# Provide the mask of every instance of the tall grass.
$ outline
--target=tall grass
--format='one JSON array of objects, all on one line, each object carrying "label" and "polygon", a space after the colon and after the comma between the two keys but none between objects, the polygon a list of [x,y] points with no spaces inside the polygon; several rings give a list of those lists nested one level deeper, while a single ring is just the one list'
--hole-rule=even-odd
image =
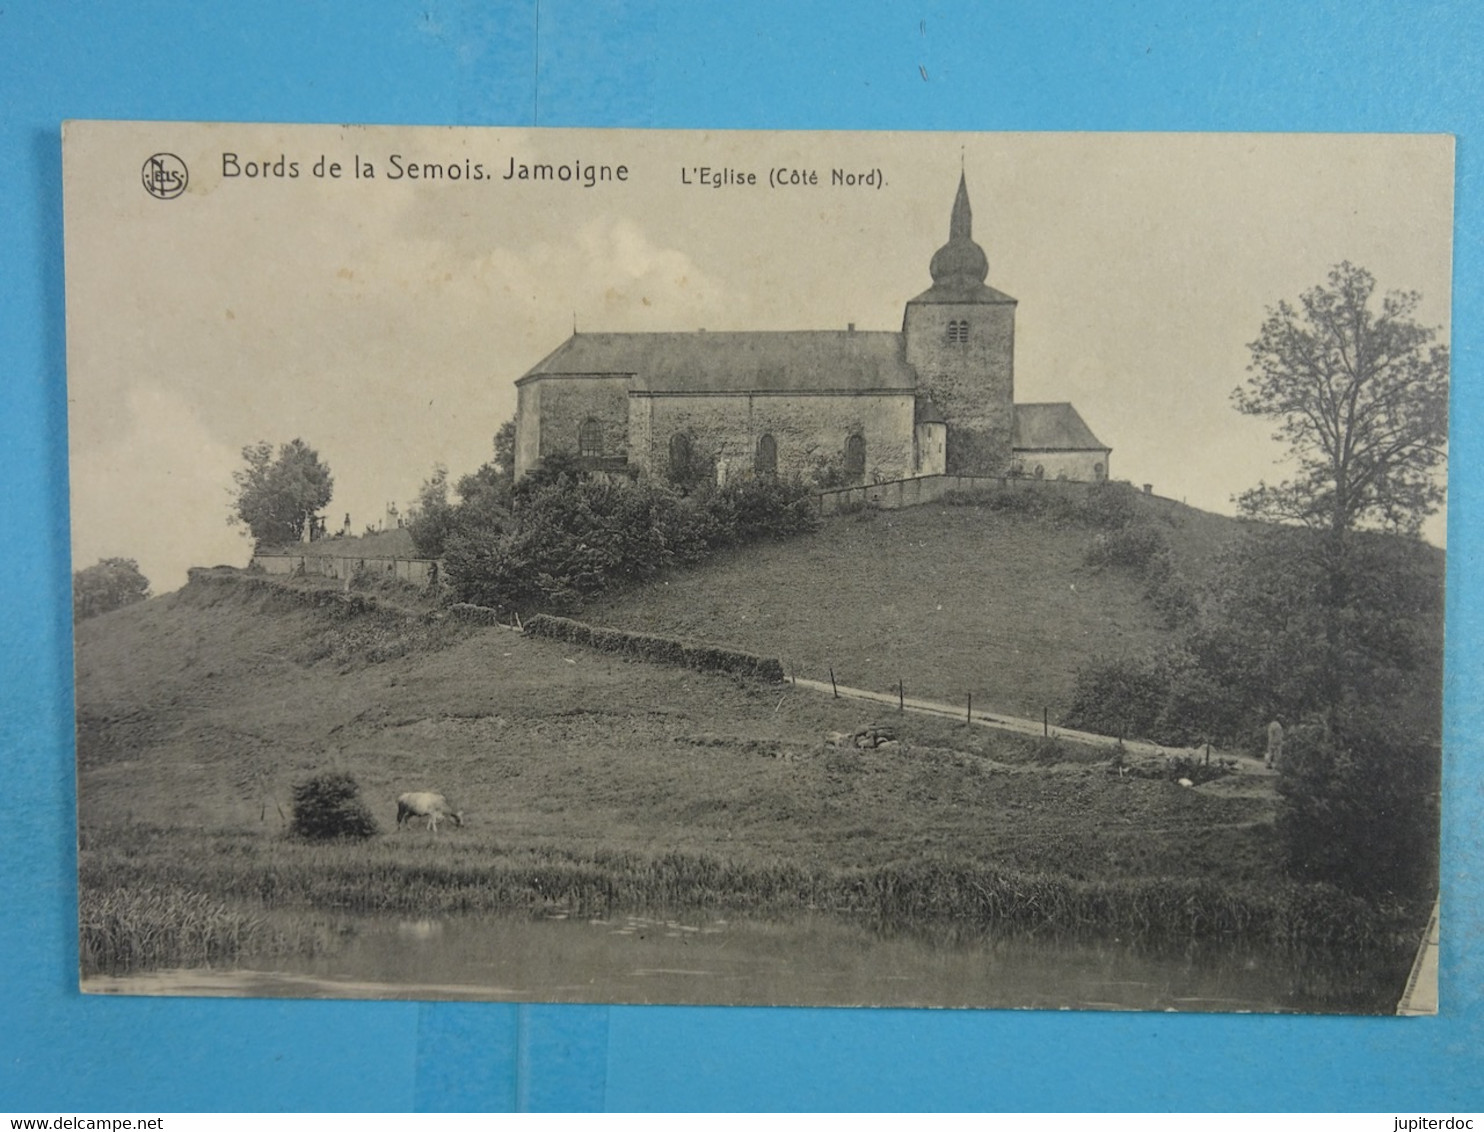
[{"label": "tall grass", "polygon": [[263,942],[263,917],[234,910],[216,897],[171,886],[99,889],[85,886],[80,890],[79,913],[80,966],[88,973],[230,962]]},{"label": "tall grass", "polygon": [[1009,870],[975,860],[925,860],[854,869],[732,860],[708,854],[516,849],[465,838],[317,845],[240,839],[215,851],[159,853],[160,842],[146,834],[132,843],[85,850],[80,867],[85,909],[85,962],[166,964],[194,954],[197,962],[212,962],[263,942],[260,922],[231,908],[288,909],[430,915],[476,912],[568,910],[578,914],[607,914],[617,910],[704,909],[769,914],[814,910],[863,916],[886,928],[927,928],[949,924],[987,932],[1015,932],[1050,938],[1107,938],[1158,945],[1220,940],[1286,950],[1389,950],[1401,945],[1411,927],[1411,910],[1379,907],[1326,886],[1288,882],[1266,885],[1161,877],[1090,880]]}]

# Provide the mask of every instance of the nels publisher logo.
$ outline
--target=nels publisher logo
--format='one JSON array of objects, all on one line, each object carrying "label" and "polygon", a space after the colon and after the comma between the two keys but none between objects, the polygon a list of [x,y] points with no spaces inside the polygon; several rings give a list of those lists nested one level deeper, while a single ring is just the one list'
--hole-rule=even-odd
[{"label": "nels publisher logo", "polygon": [[141,172],[143,186],[150,195],[161,200],[175,199],[185,191],[188,181],[188,173],[185,163],[176,155],[169,153],[156,153],[145,160]]}]

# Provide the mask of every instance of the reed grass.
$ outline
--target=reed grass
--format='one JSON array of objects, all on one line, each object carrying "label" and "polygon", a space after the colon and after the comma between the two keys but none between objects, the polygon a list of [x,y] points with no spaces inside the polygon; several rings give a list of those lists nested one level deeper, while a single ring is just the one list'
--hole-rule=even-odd
[{"label": "reed grass", "polygon": [[470,839],[318,845],[204,834],[217,844],[186,853],[150,831],[133,830],[122,841],[94,836],[81,856],[84,967],[212,963],[265,947],[299,948],[302,941],[270,940],[261,913],[277,909],[428,915],[563,909],[581,915],[609,915],[616,911],[700,909],[768,915],[809,910],[864,917],[884,930],[936,930],[948,925],[971,932],[1071,939],[1119,939],[1122,943],[1164,946],[1220,941],[1291,951],[1388,952],[1411,946],[1414,910],[1379,907],[1328,886],[1288,882],[1266,885],[1166,877],[1089,880],[1009,870],[974,860],[925,860],[854,869],[733,860],[703,853],[579,852],[502,846]]},{"label": "reed grass", "polygon": [[173,887],[141,887],[81,888],[79,906],[79,943],[81,968],[88,973],[230,962],[263,942],[263,917],[232,909],[223,901],[206,894]]}]

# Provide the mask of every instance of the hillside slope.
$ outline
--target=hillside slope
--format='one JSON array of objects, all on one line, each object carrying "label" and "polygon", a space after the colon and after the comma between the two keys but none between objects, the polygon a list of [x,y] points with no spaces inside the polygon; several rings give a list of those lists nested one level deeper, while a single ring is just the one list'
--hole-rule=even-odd
[{"label": "hillside slope", "polygon": [[[701,567],[597,602],[580,616],[598,623],[685,636],[783,657],[787,671],[824,680],[832,669],[841,683],[885,692],[903,680],[908,695],[961,704],[970,693],[982,708],[1038,718],[1046,707],[1054,721],[1066,705],[1076,669],[1092,657],[1142,653],[1171,639],[1173,634],[1143,594],[1143,582],[1119,569],[1095,569],[1084,563],[1095,532],[1089,527],[978,506],[939,504],[831,518],[817,534],[732,552]],[[1208,573],[1215,559],[1244,530],[1243,523],[1163,500],[1140,498],[1137,512],[1165,532],[1181,570],[1195,582]]]},{"label": "hillside slope", "polygon": [[1273,802],[1270,781],[1242,776],[1192,792],[1168,782],[1112,776],[1084,750],[1046,753],[1027,741],[941,721],[885,713],[904,741],[899,749],[835,751],[822,737],[873,722],[859,706],[798,690],[613,659],[503,630],[418,618],[305,608],[305,595],[195,580],[182,591],[85,622],[77,630],[79,818],[85,861],[143,828],[192,853],[231,853],[240,838],[279,839],[292,783],[319,769],[348,769],[388,834],[398,793],[414,789],[443,790],[464,807],[469,820],[457,837],[492,854],[532,849],[708,852],[730,860],[847,868],[928,857],[975,861],[1075,877],[1166,876],[1267,880],[1277,877],[1269,839]]}]

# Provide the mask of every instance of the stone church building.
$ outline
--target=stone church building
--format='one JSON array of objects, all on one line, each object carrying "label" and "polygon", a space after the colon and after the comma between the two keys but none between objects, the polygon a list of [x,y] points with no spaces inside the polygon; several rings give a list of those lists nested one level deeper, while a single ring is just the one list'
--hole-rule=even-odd
[{"label": "stone church building", "polygon": [[972,217],[966,181],[961,177],[951,215],[949,240],[930,259],[931,287],[907,303],[901,331],[841,331],[576,333],[516,382],[518,393],[514,474],[521,477],[553,453],[576,455],[598,467],[638,466],[660,476],[714,463],[719,480],[750,474],[802,475],[844,484],[887,481],[947,473],[1095,481],[1107,478],[1110,454],[1069,403],[1014,404],[1014,324],[1017,300],[987,285],[988,258],[972,237]]}]

